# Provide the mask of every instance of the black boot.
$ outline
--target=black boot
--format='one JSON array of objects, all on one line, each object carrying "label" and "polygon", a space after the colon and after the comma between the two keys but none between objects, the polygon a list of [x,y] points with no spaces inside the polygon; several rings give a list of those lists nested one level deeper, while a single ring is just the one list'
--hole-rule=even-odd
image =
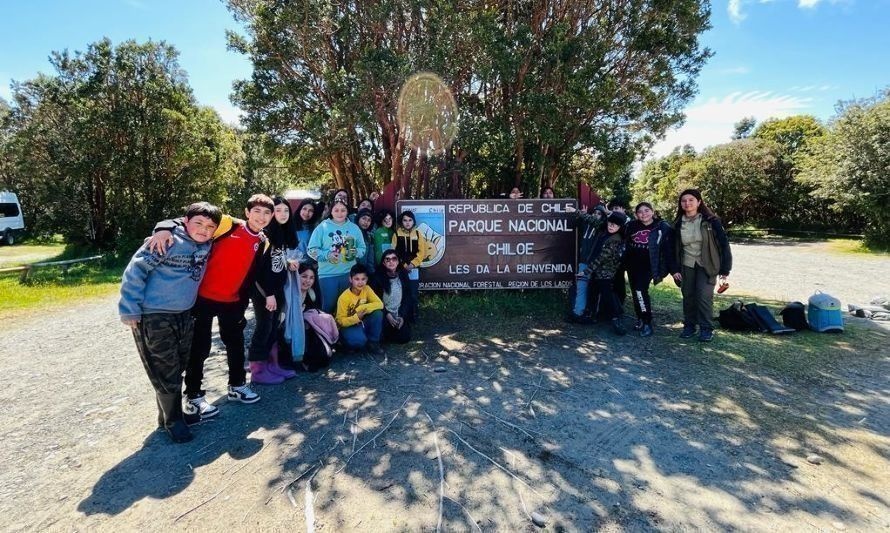
[{"label": "black boot", "polygon": [[644,322],[640,330],[640,337],[648,337],[652,335],[653,333],[653,329],[651,323],[645,322]]},{"label": "black boot", "polygon": [[612,326],[614,331],[616,335],[622,336],[626,334],[626,329],[622,326],[620,318],[612,318]]},{"label": "black boot", "polygon": [[189,429],[184,420],[182,410],[182,398],[179,392],[170,394],[164,393],[157,393],[157,402],[163,411],[164,421],[164,427],[173,442],[180,443],[191,441],[193,437]]}]

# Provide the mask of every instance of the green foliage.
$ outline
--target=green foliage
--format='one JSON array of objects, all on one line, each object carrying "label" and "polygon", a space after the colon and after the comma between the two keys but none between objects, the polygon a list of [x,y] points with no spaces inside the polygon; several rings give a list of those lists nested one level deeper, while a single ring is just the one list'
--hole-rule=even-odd
[{"label": "green foliage", "polygon": [[890,89],[875,98],[843,103],[839,108],[839,115],[830,123],[829,133],[813,141],[801,159],[801,171],[798,178],[801,182],[812,187],[814,196],[827,200],[835,211],[851,213],[864,220],[866,240],[869,244],[884,245],[890,244],[890,212],[887,208],[890,203]]},{"label": "green foliage", "polygon": [[68,242],[90,242],[107,249],[119,243],[129,248],[146,234],[156,220],[179,214],[183,206],[199,199],[224,204],[232,187],[238,182],[241,149],[234,131],[224,124],[212,108],[197,107],[174,48],[164,43],[127,41],[115,47],[107,38],[88,46],[86,52],[54,52],[49,61],[56,72],[14,85],[11,113],[3,123],[2,161],[6,167],[1,185],[18,191],[30,230],[40,235],[63,234]]},{"label": "green foliage", "polygon": [[676,208],[678,195],[681,190],[693,186],[689,176],[693,164],[696,160],[697,154],[692,146],[687,145],[682,147],[676,147],[671,154],[662,158],[652,160],[644,164],[640,173],[634,181],[632,187],[634,202],[649,201],[662,217],[670,220]]},{"label": "green foliage", "polygon": [[[352,189],[355,197],[396,179],[407,185],[416,174],[418,185],[406,192],[415,195],[486,195],[504,191],[517,184],[530,195],[565,178],[580,152],[594,153],[607,173],[601,181],[627,189],[627,166],[615,165],[628,153],[646,145],[682,119],[682,107],[694,95],[696,76],[710,52],[699,45],[698,36],[708,27],[709,5],[701,0],[661,2],[586,0],[557,8],[528,0],[494,2],[429,0],[357,2],[342,4],[320,1],[227,0],[231,10],[246,27],[247,36],[230,34],[230,47],[247,55],[255,66],[252,78],[235,84],[235,102],[246,111],[250,131],[265,134],[291,157],[309,157],[330,169],[335,185]],[[460,113],[460,130],[454,145],[437,154],[419,154],[405,143],[397,116],[397,96],[408,75],[429,70],[441,76],[455,97]]]},{"label": "green foliage", "polygon": [[732,139],[737,140],[748,138],[754,129],[756,124],[756,119],[753,117],[746,117],[735,123]]}]

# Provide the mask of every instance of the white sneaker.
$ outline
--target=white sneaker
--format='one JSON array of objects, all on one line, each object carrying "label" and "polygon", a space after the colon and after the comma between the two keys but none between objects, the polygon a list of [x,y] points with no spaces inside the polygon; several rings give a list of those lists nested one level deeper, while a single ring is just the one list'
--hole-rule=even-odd
[{"label": "white sneaker", "polygon": [[196,398],[189,398],[187,403],[196,408],[198,413],[200,414],[201,419],[207,419],[218,415],[219,411],[217,407],[207,402],[205,396],[201,396]]},{"label": "white sneaker", "polygon": [[228,386],[228,399],[232,401],[237,401],[242,403],[251,404],[260,400],[260,396],[252,390],[248,384],[247,384],[238,387]]}]

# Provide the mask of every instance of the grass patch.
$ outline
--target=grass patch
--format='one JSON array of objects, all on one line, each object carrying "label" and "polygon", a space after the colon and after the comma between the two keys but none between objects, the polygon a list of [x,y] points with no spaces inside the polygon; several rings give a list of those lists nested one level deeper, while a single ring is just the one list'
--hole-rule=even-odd
[{"label": "grass patch", "polygon": [[[637,343],[659,353],[683,354],[720,366],[737,366],[768,370],[780,377],[808,381],[834,380],[831,369],[848,363],[867,360],[883,352],[890,337],[885,331],[848,322],[845,333],[840,334],[820,333],[806,331],[780,336],[757,333],[742,333],[720,330],[713,343],[699,343],[697,339],[683,340],[676,338],[682,323],[682,303],[679,290],[668,280],[651,290],[656,323],[659,327],[655,336],[646,340],[639,339],[631,329],[626,337],[615,337],[607,326],[569,326],[562,321],[568,309],[568,291],[551,290],[529,291],[487,291],[452,293],[422,293],[420,327],[434,333],[459,332],[462,340],[471,341],[495,337],[501,339],[528,342],[530,329],[549,329],[558,333],[572,331],[574,335],[601,340],[617,348],[632,353]],[[739,297],[716,296],[714,305],[715,313],[727,307]],[[776,312],[785,302],[755,300]],[[625,310],[628,329],[634,316],[629,299]],[[756,301],[752,298],[741,298],[745,301]]]},{"label": "grass patch", "polygon": [[846,239],[828,239],[828,248],[833,252],[841,254],[856,255],[873,255],[886,257],[890,257],[890,251],[870,248],[862,240]]},{"label": "grass patch", "polygon": [[[27,281],[22,284],[18,272],[0,276],[0,320],[6,320],[38,311],[65,307],[89,298],[110,294],[118,289],[124,265],[115,256],[104,261],[71,265],[66,273],[59,267],[47,267],[35,269]],[[94,250],[82,247],[53,243],[5,247],[0,250],[0,259],[5,267],[37,262],[73,259],[97,254]]]}]

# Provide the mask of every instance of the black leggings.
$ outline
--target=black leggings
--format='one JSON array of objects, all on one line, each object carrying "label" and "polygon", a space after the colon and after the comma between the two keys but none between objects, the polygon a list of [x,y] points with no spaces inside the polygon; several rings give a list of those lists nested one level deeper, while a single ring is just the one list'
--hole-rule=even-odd
[{"label": "black leggings", "polygon": [[632,295],[636,317],[646,323],[650,323],[652,319],[651,301],[649,293],[649,286],[652,275],[648,265],[642,267],[638,266],[629,268],[628,273],[630,280]]}]

